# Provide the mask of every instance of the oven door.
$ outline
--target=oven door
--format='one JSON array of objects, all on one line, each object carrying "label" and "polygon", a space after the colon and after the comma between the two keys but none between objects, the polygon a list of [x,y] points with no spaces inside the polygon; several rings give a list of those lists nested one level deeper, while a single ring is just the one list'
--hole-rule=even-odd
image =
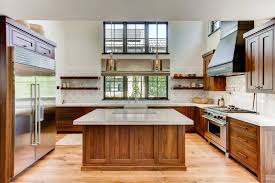
[{"label": "oven door", "polygon": [[219,123],[208,119],[205,119],[206,127],[205,137],[211,142],[216,145],[221,149],[225,151],[226,151],[226,124]]}]

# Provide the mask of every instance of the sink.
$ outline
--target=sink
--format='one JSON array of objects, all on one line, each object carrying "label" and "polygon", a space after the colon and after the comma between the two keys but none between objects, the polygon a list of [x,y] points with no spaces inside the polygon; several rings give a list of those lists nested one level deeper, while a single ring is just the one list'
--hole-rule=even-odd
[{"label": "sink", "polygon": [[145,109],[120,109],[122,110],[117,110],[112,113],[113,114],[156,114],[156,112],[151,110]]},{"label": "sink", "polygon": [[147,104],[135,103],[129,103],[124,105],[124,109],[144,109],[144,110],[148,108],[148,105]]}]

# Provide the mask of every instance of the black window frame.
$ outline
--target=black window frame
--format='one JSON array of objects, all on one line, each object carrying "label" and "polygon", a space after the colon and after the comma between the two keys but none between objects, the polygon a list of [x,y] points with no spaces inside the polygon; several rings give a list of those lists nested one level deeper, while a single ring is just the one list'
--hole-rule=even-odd
[{"label": "black window frame", "polygon": [[[123,52],[113,52],[113,54],[136,54],[140,55],[145,54],[157,54],[153,52],[149,52],[149,24],[165,24],[166,26],[166,52],[159,52],[159,54],[170,54],[169,51],[169,46],[168,30],[168,26],[169,26],[168,22],[162,21],[155,22],[153,21],[131,21],[127,22],[123,21],[112,21],[114,22],[108,21],[104,21],[103,24],[103,50],[102,54],[111,54],[107,52],[106,53],[105,40],[106,40],[105,33],[105,25],[108,24],[123,24]],[[127,24],[144,24],[145,26],[145,52],[127,52]]]},{"label": "black window frame", "polygon": [[216,22],[220,22],[220,25],[221,23],[221,21],[220,20],[217,20],[213,21],[209,21],[208,26],[209,33],[208,34],[208,38],[210,36],[219,30],[220,30],[221,25],[217,28],[214,27],[216,26],[214,26]]},{"label": "black window frame", "polygon": [[[133,97],[127,97],[127,86],[128,82],[127,80],[127,76],[123,76],[123,97],[106,97],[106,76],[104,76],[103,79],[103,100],[135,100],[135,98]],[[143,98],[138,98],[138,100],[169,100],[168,96],[169,96],[168,92],[169,90],[168,79],[169,81],[169,76],[165,76],[166,78],[166,96],[164,97],[149,97],[148,95],[149,91],[148,90],[149,80],[149,76],[142,76],[146,78],[144,78],[145,86],[145,97]]]}]

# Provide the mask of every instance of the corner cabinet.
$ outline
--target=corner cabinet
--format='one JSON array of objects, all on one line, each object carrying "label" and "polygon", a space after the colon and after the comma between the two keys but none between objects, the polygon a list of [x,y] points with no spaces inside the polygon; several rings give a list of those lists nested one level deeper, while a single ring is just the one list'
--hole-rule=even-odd
[{"label": "corner cabinet", "polygon": [[244,34],[244,38],[246,39],[246,84],[247,92],[260,93],[275,93],[275,80],[274,76],[275,70],[275,60],[274,53],[275,49],[274,40],[275,20],[272,20],[263,25],[252,30]]},{"label": "corner cabinet", "polygon": [[208,66],[215,51],[216,50],[212,50],[202,55],[203,61],[203,68],[204,86],[204,90],[211,91],[225,91],[226,89],[226,77],[222,76],[218,76],[212,77],[208,76],[207,72]]}]

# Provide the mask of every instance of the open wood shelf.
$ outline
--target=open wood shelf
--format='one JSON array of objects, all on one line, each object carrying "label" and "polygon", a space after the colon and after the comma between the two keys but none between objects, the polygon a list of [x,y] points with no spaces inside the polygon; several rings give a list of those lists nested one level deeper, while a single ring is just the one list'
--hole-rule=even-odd
[{"label": "open wood shelf", "polygon": [[99,90],[99,88],[97,87],[65,87],[67,88],[62,87],[59,89],[64,90]]},{"label": "open wood shelf", "polygon": [[179,79],[177,80],[183,79],[181,80],[188,79],[203,79],[203,76],[189,76],[175,77],[173,75],[172,79]]},{"label": "open wood shelf", "polygon": [[203,87],[174,87],[171,89],[176,90],[201,90],[205,88]]},{"label": "open wood shelf", "polygon": [[60,79],[100,79],[100,77],[98,76],[61,76]]}]

